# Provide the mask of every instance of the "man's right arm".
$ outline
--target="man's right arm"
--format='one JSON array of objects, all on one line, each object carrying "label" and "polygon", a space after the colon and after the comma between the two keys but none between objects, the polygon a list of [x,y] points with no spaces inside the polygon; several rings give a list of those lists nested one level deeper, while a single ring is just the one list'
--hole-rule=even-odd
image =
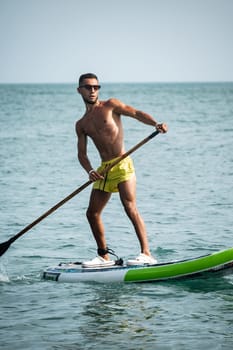
[{"label": "man's right arm", "polygon": [[78,139],[77,145],[78,151],[78,157],[79,161],[82,166],[86,171],[88,173],[89,177],[90,180],[95,181],[101,179],[103,179],[103,176],[98,173],[97,171],[92,168],[90,161],[87,155],[87,136],[81,126],[79,120],[76,124],[76,132]]},{"label": "man's right arm", "polygon": [[87,137],[79,122],[77,122],[76,125],[76,132],[78,139],[77,145],[78,155],[78,159],[83,168],[85,169],[88,174],[92,169],[92,167],[87,155]]}]

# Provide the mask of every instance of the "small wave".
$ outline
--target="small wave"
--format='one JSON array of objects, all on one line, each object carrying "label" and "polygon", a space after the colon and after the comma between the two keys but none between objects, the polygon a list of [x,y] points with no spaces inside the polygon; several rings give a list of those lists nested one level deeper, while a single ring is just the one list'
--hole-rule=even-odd
[{"label": "small wave", "polygon": [[0,284],[2,282],[7,283],[11,282],[10,281],[9,277],[5,274],[0,273]]},{"label": "small wave", "polygon": [[10,280],[7,273],[6,266],[3,262],[3,265],[1,262],[0,269],[0,284],[1,282],[5,283],[9,283],[10,281]]}]

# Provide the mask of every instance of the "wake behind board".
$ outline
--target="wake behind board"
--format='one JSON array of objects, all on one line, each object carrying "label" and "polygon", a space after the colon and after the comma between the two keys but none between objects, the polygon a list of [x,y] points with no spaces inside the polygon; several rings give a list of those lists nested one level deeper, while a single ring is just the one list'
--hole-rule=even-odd
[{"label": "wake behind board", "polygon": [[154,265],[132,266],[122,265],[124,266],[115,266],[100,268],[82,268],[80,263],[77,264],[73,263],[66,264],[62,263],[57,266],[46,268],[42,274],[42,278],[46,280],[52,280],[60,282],[97,282],[102,283],[123,282],[127,283],[138,282],[154,282],[185,278],[207,277],[208,276],[227,274],[233,273],[233,248],[229,248],[221,251],[195,258],[158,264]]}]

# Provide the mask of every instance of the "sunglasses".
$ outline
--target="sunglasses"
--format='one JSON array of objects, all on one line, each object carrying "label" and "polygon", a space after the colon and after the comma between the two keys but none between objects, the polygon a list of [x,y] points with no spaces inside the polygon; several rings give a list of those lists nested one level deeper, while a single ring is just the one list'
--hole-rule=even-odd
[{"label": "sunglasses", "polygon": [[95,92],[96,91],[100,89],[102,87],[99,85],[87,85],[89,84],[85,85],[79,86],[80,88],[84,88],[89,91],[92,91],[93,88]]}]

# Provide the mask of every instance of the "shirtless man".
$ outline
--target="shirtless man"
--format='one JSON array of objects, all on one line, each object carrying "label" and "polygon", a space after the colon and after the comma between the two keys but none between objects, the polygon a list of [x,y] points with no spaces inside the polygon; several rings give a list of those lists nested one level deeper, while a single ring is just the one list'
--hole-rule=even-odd
[{"label": "shirtless man", "polygon": [[[158,124],[152,116],[127,105],[116,99],[112,98],[106,101],[100,101],[98,98],[98,91],[100,87],[97,76],[91,73],[80,75],[78,92],[82,97],[86,107],[86,111],[84,115],[76,124],[76,131],[78,139],[78,158],[80,163],[88,174],[90,180],[94,183],[90,198],[89,205],[86,213],[92,232],[97,244],[97,248],[98,255],[92,260],[83,263],[83,267],[98,267],[114,265],[114,261],[110,260],[109,254],[110,252],[107,246],[101,215],[102,211],[109,200],[112,192],[119,192],[120,198],[126,213],[134,226],[141,248],[141,252],[136,259],[128,260],[128,265],[141,264],[153,264],[157,261],[151,256],[148,243],[146,230],[144,222],[138,211],[136,204],[136,179],[132,161],[129,156],[116,165],[104,176],[100,175],[102,170],[118,157],[125,153],[121,115],[132,117],[139,121],[152,126],[162,133],[168,132],[166,124]],[[92,139],[100,155],[102,162],[101,166],[96,170],[93,169],[87,154],[87,140],[88,136]]]}]

